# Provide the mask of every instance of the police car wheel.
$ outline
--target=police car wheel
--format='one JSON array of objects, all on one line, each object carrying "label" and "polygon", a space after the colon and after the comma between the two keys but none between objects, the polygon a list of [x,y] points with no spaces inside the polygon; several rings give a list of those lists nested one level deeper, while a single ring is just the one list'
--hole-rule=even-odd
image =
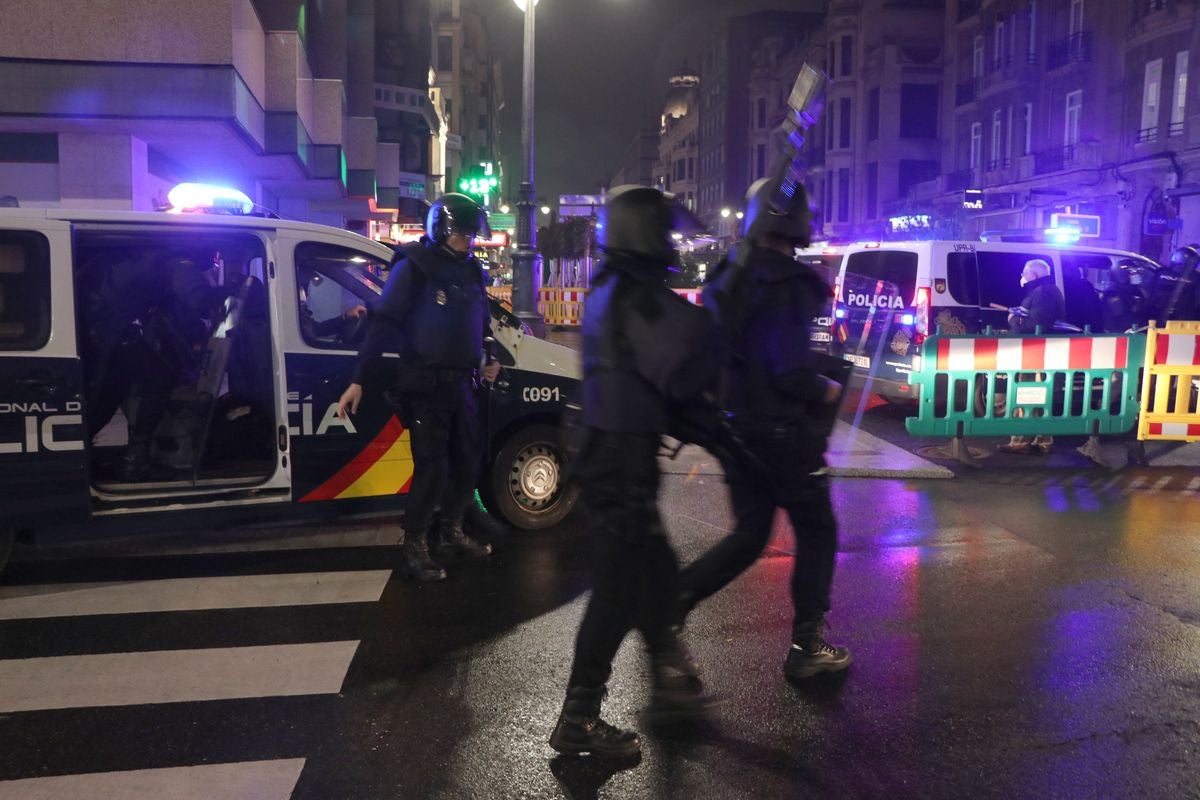
[{"label": "police car wheel", "polygon": [[489,505],[515,527],[530,530],[542,529],[558,523],[569,513],[577,497],[577,487],[565,485],[564,476],[566,457],[560,444],[558,428],[546,425],[535,425],[518,431],[502,446],[491,468]]},{"label": "police car wheel", "polygon": [[16,537],[16,531],[10,528],[0,528],[0,572],[3,572],[10,558],[14,545]]}]

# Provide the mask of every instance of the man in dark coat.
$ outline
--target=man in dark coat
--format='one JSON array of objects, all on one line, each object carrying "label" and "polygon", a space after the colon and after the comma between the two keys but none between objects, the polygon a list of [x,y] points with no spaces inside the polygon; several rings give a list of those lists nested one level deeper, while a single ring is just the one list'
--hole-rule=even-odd
[{"label": "man in dark coat", "polygon": [[725,345],[721,398],[729,423],[755,462],[725,454],[721,458],[736,520],[735,531],[685,569],[681,575],[679,621],[699,602],[722,588],[752,564],[766,548],[777,508],[786,510],[797,542],[790,588],[794,614],[791,646],[784,663],[785,674],[796,679],[845,670],[852,660],[848,649],[828,643],[824,637],[825,615],[828,611],[838,539],[824,457],[833,406],[841,397],[842,386],[822,373],[809,343],[811,320],[825,307],[832,290],[812,269],[794,258],[795,248],[809,244],[811,217],[805,196],[793,201],[791,212],[774,211],[769,204],[775,188],[766,178],[751,187],[743,225],[742,259],[722,262],[703,294],[704,306],[715,312]]},{"label": "man in dark coat", "polygon": [[652,716],[681,717],[703,712],[704,700],[696,666],[670,626],[679,566],[656,507],[659,482],[658,453],[662,436],[670,431],[679,406],[716,380],[711,365],[716,331],[708,314],[677,296],[665,284],[675,254],[671,232],[700,226],[672,197],[649,187],[623,186],[611,190],[602,214],[601,245],[605,254],[587,301],[583,324],[583,424],[587,437],[576,469],[594,535],[595,578],[591,598],[578,632],[565,702],[549,743],[560,753],[617,758],[633,757],[641,748],[635,731],[619,729],[599,717],[616,650],[631,629],[640,628],[650,657],[653,677]]},{"label": "man in dark coat", "polygon": [[[1021,304],[1010,313],[1008,320],[1010,330],[1017,333],[1033,333],[1039,329],[1044,333],[1051,333],[1056,322],[1065,319],[1065,301],[1062,293],[1055,284],[1049,263],[1041,259],[1031,259],[1025,263],[1021,277],[1021,285],[1025,291]],[[997,451],[1008,453],[1038,453],[1047,454],[1052,450],[1053,436],[1037,435],[1030,441],[1026,436],[1014,435],[1007,444],[998,446]]]}]

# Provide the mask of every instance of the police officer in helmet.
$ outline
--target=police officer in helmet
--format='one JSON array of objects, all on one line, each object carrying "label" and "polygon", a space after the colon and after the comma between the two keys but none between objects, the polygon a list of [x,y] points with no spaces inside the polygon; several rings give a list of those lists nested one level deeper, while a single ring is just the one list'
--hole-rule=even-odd
[{"label": "police officer in helmet", "polygon": [[790,588],[794,613],[791,645],[784,664],[785,675],[797,679],[845,670],[852,660],[847,648],[828,643],[822,634],[828,609],[838,540],[823,452],[843,386],[823,374],[809,343],[809,321],[824,308],[832,290],[810,267],[794,259],[795,248],[810,244],[811,214],[803,188],[797,185],[789,203],[780,208],[776,184],[765,178],[750,186],[738,253],[720,264],[703,293],[703,305],[717,316],[724,345],[720,398],[733,431],[754,460],[721,456],[736,521],[736,530],[685,569],[680,579],[680,622],[695,605],[733,580],[760,556],[768,541],[777,507],[786,510],[797,542]]},{"label": "police officer in helmet", "polygon": [[626,634],[636,626],[641,631],[652,665],[654,687],[650,714],[666,717],[689,716],[702,712],[706,704],[695,663],[669,625],[679,566],[657,510],[659,445],[679,407],[715,379],[715,371],[705,369],[716,342],[712,318],[665,287],[670,265],[675,261],[672,231],[697,232],[701,225],[681,206],[658,189],[631,185],[614,188],[608,195],[599,233],[604,256],[586,302],[582,333],[583,381],[582,422],[588,435],[576,468],[594,536],[595,571],[593,592],[577,635],[565,703],[549,742],[559,752],[625,759],[639,753],[640,741],[635,731],[619,729],[599,717],[615,654]]},{"label": "police officer in helmet", "polygon": [[491,546],[472,539],[463,531],[463,519],[474,492],[481,458],[481,435],[474,388],[475,373],[482,363],[481,378],[488,383],[496,379],[501,365],[488,350],[490,314],[482,269],[472,253],[475,236],[490,234],[485,211],[464,194],[446,194],[433,203],[426,218],[425,234],[420,241],[397,250],[378,310],[371,318],[352,381],[339,400],[339,416],[358,411],[364,384],[376,369],[383,351],[393,349],[400,355],[396,376],[388,391],[402,424],[410,431],[414,467],[405,519],[404,559],[406,575],[418,581],[444,580],[446,574],[430,555],[429,538],[435,526],[440,548],[446,553],[482,559],[490,554]]}]

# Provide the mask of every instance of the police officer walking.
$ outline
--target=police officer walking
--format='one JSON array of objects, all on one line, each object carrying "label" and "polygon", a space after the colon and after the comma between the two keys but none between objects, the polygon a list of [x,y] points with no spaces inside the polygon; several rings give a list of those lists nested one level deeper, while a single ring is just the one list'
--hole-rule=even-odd
[{"label": "police officer walking", "polygon": [[696,665],[669,625],[679,567],[658,513],[657,500],[660,476],[657,460],[661,437],[670,430],[675,411],[715,378],[715,371],[706,368],[716,341],[710,316],[666,288],[667,271],[675,256],[671,231],[699,231],[699,222],[667,194],[642,186],[621,186],[610,191],[599,230],[604,257],[587,300],[582,332],[583,382],[582,422],[588,436],[577,467],[584,503],[593,524],[596,550],[594,587],[577,636],[565,703],[549,742],[557,752],[619,758],[635,756],[641,747],[637,732],[617,728],[599,717],[615,654],[627,633],[636,626],[642,632],[653,669],[652,716],[687,716],[701,712],[705,704]]},{"label": "police officer walking", "polygon": [[[414,467],[404,525],[405,573],[420,582],[445,579],[446,573],[430,556],[429,539],[436,518],[436,534],[443,552],[484,559],[492,548],[465,535],[462,521],[474,492],[481,460],[481,435],[474,388],[475,371],[483,363],[491,322],[481,266],[471,253],[476,235],[490,235],[485,212],[469,196],[448,193],[433,203],[427,215],[424,238],[396,252],[379,308],[372,316],[351,384],[340,397],[338,414],[355,413],[362,398],[364,383],[378,366],[383,351],[394,349],[400,357],[390,398],[403,425],[409,430]],[[500,364],[489,352],[481,379],[492,382],[499,374]]]},{"label": "police officer walking", "polygon": [[797,543],[790,589],[794,611],[791,646],[784,664],[785,675],[798,679],[847,669],[852,659],[847,648],[830,644],[824,637],[824,618],[829,609],[838,533],[831,501],[823,451],[843,386],[821,373],[809,343],[809,322],[824,308],[831,291],[814,270],[794,259],[794,248],[810,244],[811,216],[802,187],[798,187],[787,211],[775,212],[770,200],[776,189],[773,180],[761,179],[750,188],[742,230],[741,253],[721,263],[703,294],[703,304],[717,316],[725,346],[721,399],[731,428],[753,459],[718,453],[727,478],[736,525],[734,531],[684,570],[680,579],[679,623],[694,606],[729,583],[757,559],[768,542],[777,507],[786,510]]}]

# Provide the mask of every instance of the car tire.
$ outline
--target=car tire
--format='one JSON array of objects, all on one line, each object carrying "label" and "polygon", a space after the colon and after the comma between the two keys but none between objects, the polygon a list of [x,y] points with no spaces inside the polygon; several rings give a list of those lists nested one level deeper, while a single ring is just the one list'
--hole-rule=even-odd
[{"label": "car tire", "polygon": [[504,443],[490,467],[484,499],[488,506],[515,527],[530,530],[544,529],[560,522],[571,512],[578,495],[578,487],[565,481],[567,458],[561,443],[558,429],[549,425],[533,425],[519,430]]}]

